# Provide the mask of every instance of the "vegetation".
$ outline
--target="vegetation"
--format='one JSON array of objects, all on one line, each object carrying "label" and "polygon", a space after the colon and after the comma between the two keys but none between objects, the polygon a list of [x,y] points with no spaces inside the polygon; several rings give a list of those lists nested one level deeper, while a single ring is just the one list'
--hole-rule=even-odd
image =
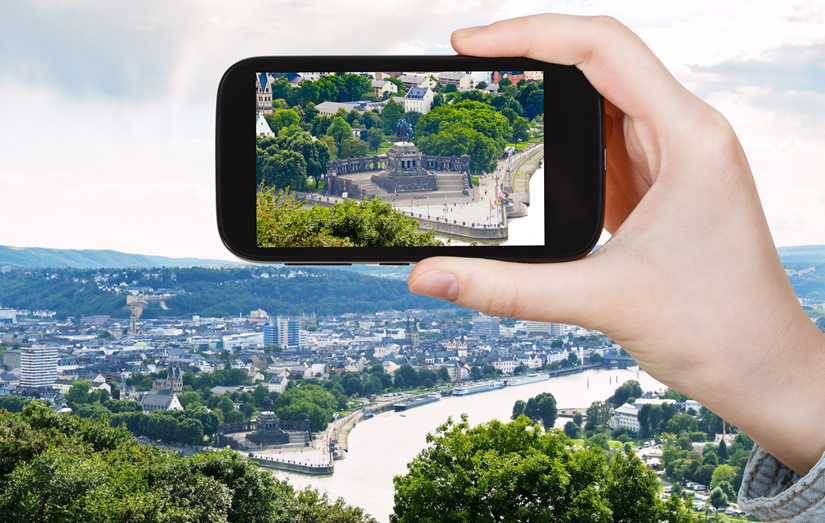
[{"label": "vegetation", "polygon": [[[144,309],[142,318],[208,316],[237,316],[258,308],[293,315],[312,309],[319,315],[389,310],[423,309],[446,306],[435,299],[410,294],[405,282],[330,269],[301,268],[301,274],[295,274],[296,269],[269,266],[220,269],[201,268],[94,270],[68,269],[37,269],[0,273],[0,292],[4,306],[25,310],[50,310],[56,312],[58,318],[95,314],[106,314],[116,318],[128,318],[130,314],[124,292],[112,290],[121,284],[150,286],[154,288],[174,288],[180,291],[174,298],[166,300],[168,311],[153,303]],[[108,289],[98,287],[93,278],[108,275]],[[331,289],[346,289],[345,293]],[[285,279],[290,272],[294,277]]]},{"label": "vegetation", "polygon": [[519,400],[515,402],[511,419],[516,420],[521,416],[525,416],[530,419],[541,423],[546,431],[552,429],[557,418],[558,411],[555,398],[551,393],[542,393],[534,397],[530,398],[526,402]]},{"label": "vegetation", "polygon": [[436,239],[434,231],[421,231],[417,221],[392,208],[391,204],[382,202],[377,198],[368,202],[357,202],[350,200],[327,207],[316,206],[309,210],[302,209],[302,203],[289,196],[271,189],[258,192],[257,209],[257,243],[259,247],[378,247],[389,246],[398,247],[443,245],[441,241]]},{"label": "vegetation", "polygon": [[507,424],[494,421],[471,428],[465,415],[458,424],[449,419],[427,438],[428,447],[409,464],[407,474],[394,477],[395,500],[392,522],[445,521],[464,522],[491,521],[657,521],[684,522],[696,520],[675,495],[667,504],[658,499],[659,484],[655,475],[634,455],[620,451],[615,454],[598,449],[573,450],[564,435],[555,430],[545,433],[523,416]]},{"label": "vegetation", "polygon": [[186,458],[157,447],[140,445],[126,429],[110,427],[105,420],[92,420],[69,415],[58,415],[44,403],[32,402],[19,414],[0,410],[0,520],[20,522],[65,521],[103,522],[138,521],[207,521],[258,522],[293,521],[324,522],[328,521],[351,522],[374,521],[359,508],[346,505],[341,498],[331,504],[326,496],[309,489],[298,491],[237,453],[229,450]]}]

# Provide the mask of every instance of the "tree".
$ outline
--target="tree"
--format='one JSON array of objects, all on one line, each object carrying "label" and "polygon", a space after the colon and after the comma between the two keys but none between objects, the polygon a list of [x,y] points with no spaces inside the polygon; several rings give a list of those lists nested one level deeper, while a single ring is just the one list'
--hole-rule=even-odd
[{"label": "tree", "polygon": [[522,117],[517,117],[512,126],[512,138],[514,142],[523,142],[528,140],[528,125],[527,120]]},{"label": "tree", "polygon": [[645,466],[641,460],[631,453],[627,452],[618,452],[612,461],[605,482],[603,494],[608,501],[612,511],[613,522],[632,522],[657,521],[662,507],[657,502],[658,487],[659,483],[656,474]]},{"label": "tree", "polygon": [[[340,499],[333,504],[312,490],[297,492],[286,482],[279,480],[250,460],[233,451],[226,450],[201,454],[188,458],[155,446],[141,444],[123,427],[111,427],[103,420],[84,419],[74,415],[57,415],[46,403],[34,401],[18,414],[0,413],[0,425],[7,429],[0,432],[0,482],[3,494],[0,498],[0,518],[4,521],[240,521],[258,522],[299,520],[304,521],[374,522],[361,509],[347,506]],[[200,421],[187,419],[175,428],[177,435],[196,441],[200,428]],[[132,413],[135,420],[165,418],[160,416]]]},{"label": "tree", "polygon": [[370,128],[367,132],[367,144],[371,150],[377,150],[384,139],[384,135],[381,129],[378,126]]},{"label": "tree", "polygon": [[727,497],[720,487],[716,487],[718,488],[713,489],[709,498],[710,503],[714,506],[717,510],[723,507],[727,504]]},{"label": "tree", "polygon": [[576,412],[573,417],[573,422],[579,427],[583,426],[582,425],[583,420],[583,416],[580,412]]},{"label": "tree", "polygon": [[557,415],[557,408],[554,396],[550,393],[542,393],[527,401],[524,410],[524,415],[533,420],[541,422],[545,430],[548,431],[553,428]]},{"label": "tree", "polygon": [[585,425],[585,430],[597,430],[602,431],[606,429],[610,413],[610,405],[605,402],[601,402],[597,401],[592,403],[590,407],[586,410],[586,415],[588,419]]},{"label": "tree", "polygon": [[64,397],[64,400],[68,406],[74,409],[77,405],[81,404],[88,403],[89,399],[89,392],[92,387],[91,381],[87,380],[81,380],[72,384],[69,390]]},{"label": "tree", "polygon": [[507,424],[494,421],[471,428],[463,415],[458,424],[450,419],[427,437],[428,447],[408,464],[408,474],[394,477],[395,491],[394,511],[389,520],[393,522],[442,521],[448,513],[451,521],[563,521],[568,520],[611,521],[609,507],[597,488],[606,464],[602,457],[588,450],[573,451],[565,445],[566,439],[555,432],[544,434],[537,428],[531,428],[529,421],[523,417]]},{"label": "tree", "polygon": [[391,100],[390,99],[384,107],[381,113],[381,118],[383,125],[383,130],[386,135],[392,135],[395,131],[397,124],[404,112],[403,106]]},{"label": "tree", "polygon": [[257,217],[257,244],[262,247],[383,246],[429,246],[442,245],[433,232],[421,230],[417,221],[392,208],[391,203],[385,203],[375,197],[372,201],[355,202],[351,199],[328,208],[318,206],[304,210],[301,202],[296,202],[292,197],[266,190],[258,192]]},{"label": "tree", "polygon": [[523,415],[525,410],[526,404],[523,400],[517,400],[514,404],[511,417],[511,420],[514,420]]},{"label": "tree", "polygon": [[344,139],[341,144],[341,152],[339,158],[341,159],[363,157],[367,155],[368,149],[367,143],[357,138],[350,137]]},{"label": "tree", "polygon": [[342,117],[336,116],[327,130],[326,134],[333,138],[338,148],[339,156],[340,154],[343,141],[348,138],[352,138],[352,128]]},{"label": "tree", "polygon": [[564,426],[563,430],[566,436],[571,439],[575,439],[578,438],[580,432],[580,428],[577,424],[572,421],[568,421]]},{"label": "tree", "polygon": [[727,482],[733,484],[737,474],[733,467],[726,465],[719,465],[714,469],[710,483],[710,488],[717,488],[721,482]]}]

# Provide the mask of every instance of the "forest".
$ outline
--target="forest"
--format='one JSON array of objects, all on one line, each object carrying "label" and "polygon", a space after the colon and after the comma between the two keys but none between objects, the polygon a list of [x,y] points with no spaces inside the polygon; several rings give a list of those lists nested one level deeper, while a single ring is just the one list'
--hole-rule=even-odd
[{"label": "forest", "polygon": [[151,303],[144,309],[142,318],[183,317],[198,315],[209,317],[237,316],[261,308],[273,314],[292,315],[313,311],[320,316],[348,313],[367,313],[391,310],[442,308],[446,305],[435,299],[411,294],[404,281],[368,276],[352,272],[307,268],[287,268],[275,266],[253,267],[213,269],[201,268],[179,268],[112,270],[50,269],[14,270],[0,275],[0,306],[29,311],[53,311],[59,319],[94,314],[104,314],[116,318],[128,318],[131,312],[126,306],[126,295],[129,288],[148,287],[159,293],[162,289],[175,292],[175,296],[163,301],[168,310],[164,310],[159,303]]}]

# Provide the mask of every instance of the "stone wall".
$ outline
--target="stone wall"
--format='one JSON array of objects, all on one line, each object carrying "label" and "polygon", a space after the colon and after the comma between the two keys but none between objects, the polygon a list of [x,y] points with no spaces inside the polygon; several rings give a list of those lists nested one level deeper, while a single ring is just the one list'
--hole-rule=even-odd
[{"label": "stone wall", "polygon": [[384,174],[371,176],[371,182],[383,189],[388,193],[399,192],[429,192],[437,190],[437,183],[436,176],[431,175],[415,176],[391,176]]}]

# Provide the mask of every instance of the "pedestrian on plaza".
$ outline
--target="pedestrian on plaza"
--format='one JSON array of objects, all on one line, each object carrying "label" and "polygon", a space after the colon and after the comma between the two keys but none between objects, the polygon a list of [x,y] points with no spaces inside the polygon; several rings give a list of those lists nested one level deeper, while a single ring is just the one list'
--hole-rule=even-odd
[{"label": "pedestrian on plaza", "polygon": [[453,32],[452,43],[459,54],[478,56],[526,56],[548,62],[577,66],[605,97],[607,157],[605,227],[613,237],[594,253],[578,261],[550,264],[523,264],[480,259],[439,257],[422,260],[408,275],[411,292],[437,297],[496,316],[578,325],[603,332],[622,346],[652,377],[699,402],[750,436],[756,443],[746,467],[738,500],[741,507],[762,520],[824,521],[825,513],[825,337],[801,308],[778,257],[745,153],[727,119],[680,84],[636,35],[613,18],[544,14],[503,21]]}]

